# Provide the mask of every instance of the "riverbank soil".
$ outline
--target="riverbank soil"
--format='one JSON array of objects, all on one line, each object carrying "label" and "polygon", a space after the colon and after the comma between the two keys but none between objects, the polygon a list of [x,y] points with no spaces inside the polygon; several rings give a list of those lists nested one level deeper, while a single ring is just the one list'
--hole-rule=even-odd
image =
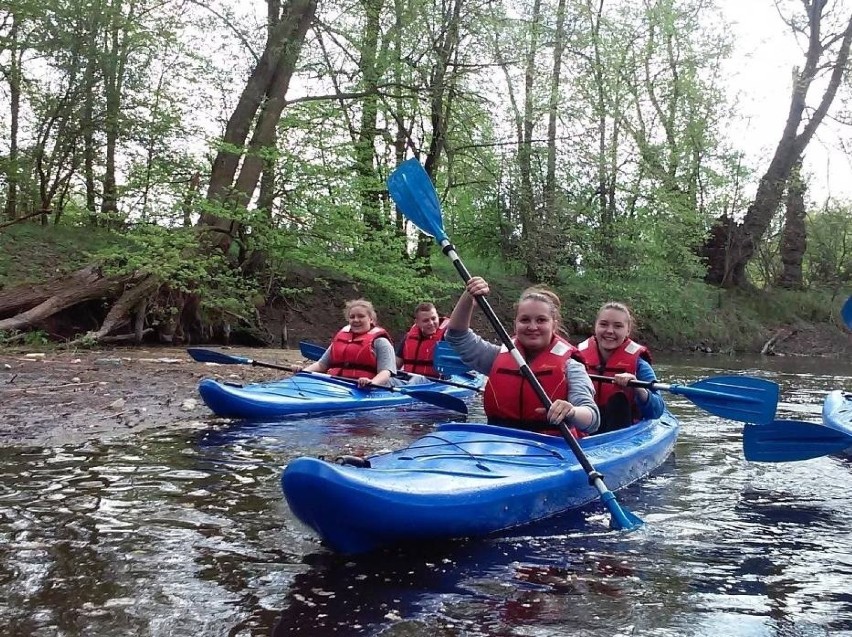
[{"label": "riverbank soil", "polygon": [[[197,394],[197,383],[204,377],[240,383],[268,380],[282,376],[284,372],[245,365],[217,365],[194,362],[187,354],[185,348],[122,348],[105,350],[67,351],[0,351],[0,445],[58,446],[90,439],[119,436],[159,427],[209,426],[214,417]],[[242,348],[224,351],[275,364],[303,366],[307,363],[297,350],[282,350]]]}]

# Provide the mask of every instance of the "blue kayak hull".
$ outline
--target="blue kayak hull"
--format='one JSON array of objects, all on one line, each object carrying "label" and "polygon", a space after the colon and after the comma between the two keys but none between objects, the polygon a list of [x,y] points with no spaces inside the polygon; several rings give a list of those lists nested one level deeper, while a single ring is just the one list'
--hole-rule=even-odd
[{"label": "blue kayak hull", "polygon": [[[310,374],[296,374],[291,377],[271,382],[240,385],[205,379],[199,383],[198,391],[206,405],[218,416],[249,419],[275,419],[289,416],[365,410],[426,404],[404,393],[377,389],[361,389],[344,380]],[[464,389],[441,383],[411,385],[412,389],[431,391],[464,399],[474,395],[475,390]],[[450,381],[481,387],[485,377],[453,376]]]},{"label": "blue kayak hull", "polygon": [[[584,505],[600,498],[565,441],[557,437],[475,423],[448,423],[399,451],[369,458],[371,467],[365,468],[339,465],[308,457],[295,459],[283,471],[281,481],[284,495],[294,515],[315,532],[329,548],[349,555],[405,543],[490,535],[547,518]],[[579,443],[595,468],[604,474],[608,489],[615,490],[637,481],[659,466],[671,454],[680,426],[670,413],[657,420],[643,421],[626,429],[582,439]]]},{"label": "blue kayak hull", "polygon": [[850,446],[838,454],[847,457],[852,457],[852,394],[844,392],[841,390],[834,390],[827,395],[823,405],[822,416],[824,425],[849,436],[850,442]]}]

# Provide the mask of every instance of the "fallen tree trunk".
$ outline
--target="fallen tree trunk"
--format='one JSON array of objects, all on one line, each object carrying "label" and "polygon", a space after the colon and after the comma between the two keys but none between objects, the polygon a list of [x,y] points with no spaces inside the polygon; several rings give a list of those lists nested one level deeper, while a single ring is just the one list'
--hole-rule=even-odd
[{"label": "fallen tree trunk", "polygon": [[[88,266],[67,277],[52,281],[34,290],[28,295],[22,295],[14,289],[7,291],[4,295],[5,299],[0,298],[0,316],[26,307],[27,309],[0,321],[0,331],[22,330],[31,327],[61,311],[83,302],[102,298],[106,299],[118,296],[127,286],[145,278],[145,274],[134,274],[115,277],[104,277],[96,266]],[[14,300],[16,296],[26,296],[25,302]]]},{"label": "fallen tree trunk", "polygon": [[72,341],[72,345],[82,342],[102,341],[112,332],[122,327],[129,325],[131,313],[135,310],[141,310],[142,314],[141,321],[137,315],[133,334],[114,337],[123,340],[134,340],[139,343],[146,332],[143,328],[144,320],[144,314],[148,298],[155,294],[160,285],[158,279],[148,274],[131,285],[125,285],[123,293],[111,307],[106,317],[98,330],[90,332],[79,339]]},{"label": "fallen tree trunk", "polygon": [[[7,289],[0,293],[0,317],[8,317],[16,313],[23,312],[43,303],[65,291],[76,288],[86,287],[105,280],[97,266],[87,266],[69,275],[57,278],[36,286],[22,285]],[[12,327],[6,327],[1,329],[19,329]]]}]

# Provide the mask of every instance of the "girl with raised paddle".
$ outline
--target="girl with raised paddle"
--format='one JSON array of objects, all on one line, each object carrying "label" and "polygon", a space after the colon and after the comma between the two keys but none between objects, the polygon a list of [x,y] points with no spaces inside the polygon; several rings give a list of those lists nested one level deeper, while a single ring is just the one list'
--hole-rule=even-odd
[{"label": "girl with raised paddle", "polygon": [[655,419],[661,417],[665,410],[663,399],[651,388],[630,385],[637,380],[653,383],[658,380],[651,364],[651,355],[647,348],[629,338],[634,322],[629,308],[622,303],[608,302],[602,306],[597,315],[593,335],[578,345],[579,354],[590,375],[603,375],[603,379],[595,380],[595,401],[601,412],[601,424],[598,434],[623,428],[644,419]]},{"label": "girl with raised paddle", "polygon": [[537,431],[554,435],[561,435],[554,425],[564,420],[576,437],[594,432],[599,426],[599,412],[594,400],[592,384],[582,363],[575,359],[576,348],[557,334],[561,319],[559,298],[551,291],[536,287],[524,290],[516,307],[514,343],[553,403],[547,411],[530,384],[520,372],[518,365],[506,349],[487,342],[470,330],[474,297],[488,295],[490,290],[486,281],[480,277],[471,277],[454,309],[444,337],[471,368],[488,375],[484,396],[484,407],[489,423]]},{"label": "girl with raised paddle", "polygon": [[378,326],[377,314],[372,303],[364,298],[346,301],[344,312],[348,324],[335,335],[331,344],[320,359],[305,367],[302,371],[309,372],[322,372],[341,377],[356,379],[360,387],[371,385],[389,386],[396,385],[392,376],[397,372],[395,351],[390,336],[387,331]]}]

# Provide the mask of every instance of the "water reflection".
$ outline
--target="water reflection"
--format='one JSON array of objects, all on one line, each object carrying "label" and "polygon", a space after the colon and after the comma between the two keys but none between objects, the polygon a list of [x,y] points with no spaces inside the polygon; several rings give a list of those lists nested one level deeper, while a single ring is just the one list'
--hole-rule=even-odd
[{"label": "water reflection", "polygon": [[[348,560],[330,553],[290,515],[278,487],[281,467],[299,455],[369,454],[402,446],[434,426],[434,412],[388,413],[273,423],[225,423],[213,421],[201,431],[155,432],[138,437],[57,448],[0,448],[0,626],[2,635],[332,635],[480,636],[553,635],[803,636],[852,634],[852,463],[830,458],[779,466],[745,463],[741,449],[741,425],[709,416],[684,399],[669,396],[667,401],[684,425],[674,455],[654,475],[619,494],[619,501],[649,522],[643,530],[627,535],[609,532],[603,510],[595,505],[504,537],[412,547]],[[818,420],[822,398],[829,389],[850,385],[850,367],[833,360],[795,367],[803,361],[701,358],[689,364],[659,363],[656,370],[667,382],[686,382],[739,369],[775,378],[783,386],[781,417]]]}]

